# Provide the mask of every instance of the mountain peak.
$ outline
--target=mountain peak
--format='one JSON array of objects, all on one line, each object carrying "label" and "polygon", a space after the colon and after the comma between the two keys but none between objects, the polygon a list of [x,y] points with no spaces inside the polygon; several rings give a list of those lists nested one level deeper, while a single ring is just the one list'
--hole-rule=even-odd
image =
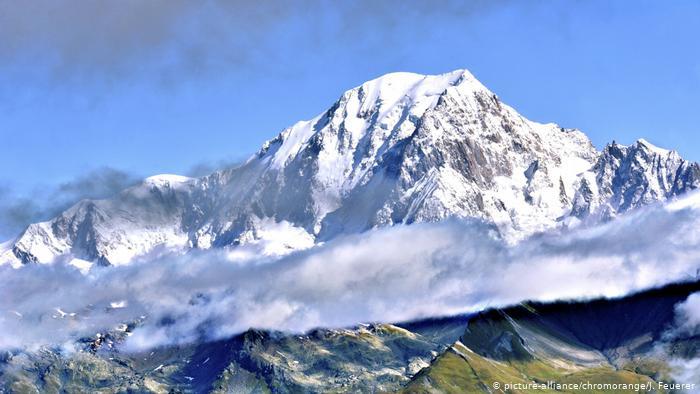
[{"label": "mountain peak", "polygon": [[398,102],[401,98],[407,97],[414,100],[422,96],[428,95],[432,96],[442,94],[448,87],[460,85],[471,90],[487,90],[468,70],[460,69],[448,73],[433,75],[429,75],[407,72],[396,72],[386,74],[366,82],[361,85],[346,92],[343,96],[351,95],[355,92],[360,92],[368,103],[373,103],[380,101],[386,107],[390,107]]},{"label": "mountain peak", "polygon": [[645,139],[643,138],[639,138],[635,143],[636,147],[644,148],[650,152],[665,156],[669,154],[673,151],[662,148],[659,147],[651,143]]},{"label": "mountain peak", "polygon": [[468,79],[476,79],[467,69],[458,69],[453,71],[441,74],[430,75],[411,72],[391,72],[365,82],[352,90],[362,87],[368,87],[380,85],[390,86],[399,91],[407,89],[418,83],[430,83],[455,84]]},{"label": "mountain peak", "polygon": [[143,182],[144,184],[156,186],[169,186],[173,187],[177,185],[189,182],[194,179],[184,176],[172,174],[160,174],[145,178]]},{"label": "mountain peak", "polygon": [[[408,131],[416,127],[412,123],[437,104],[440,97],[451,87],[457,87],[463,93],[482,92],[486,95],[493,95],[469,71],[461,69],[438,75],[428,75],[406,72],[397,72],[385,74],[346,91],[330,108],[310,120],[299,122],[284,130],[275,138],[265,143],[258,156],[268,153],[269,161],[273,167],[279,169],[284,167],[288,161],[300,153],[313,137],[320,132],[332,130],[334,134],[341,133],[349,144],[355,144],[370,134],[378,138],[382,132],[374,133],[378,129],[388,131],[399,131],[394,137],[401,139],[408,136]],[[325,139],[319,135],[316,140]]]},{"label": "mountain peak", "polygon": [[603,151],[606,153],[618,158],[632,154],[633,156],[636,155],[641,154],[645,156],[657,156],[680,159],[680,157],[675,150],[670,150],[659,147],[651,143],[647,139],[641,138],[629,145],[624,145],[614,141],[606,145]]}]

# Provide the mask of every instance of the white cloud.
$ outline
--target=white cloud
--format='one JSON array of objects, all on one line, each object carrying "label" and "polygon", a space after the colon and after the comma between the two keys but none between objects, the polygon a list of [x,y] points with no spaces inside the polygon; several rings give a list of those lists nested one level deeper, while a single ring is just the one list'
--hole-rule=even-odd
[{"label": "white cloud", "polygon": [[[674,327],[669,330],[665,333],[665,340],[670,341],[691,337],[700,334],[700,291],[692,294],[683,302],[676,305],[676,321]],[[675,381],[681,384],[700,384],[700,357],[689,359],[674,357],[669,360],[669,365],[671,369],[671,375]],[[682,392],[700,392],[700,388],[693,390],[687,390]]]},{"label": "white cloud", "polygon": [[[133,349],[231,335],[252,327],[296,331],[304,331],[318,326],[337,327],[372,321],[400,321],[430,316],[447,315],[531,300],[577,299],[604,296],[614,296],[693,277],[700,266],[700,239],[699,235],[700,209],[694,202],[685,206],[652,207],[595,228],[538,236],[515,246],[507,246],[488,236],[490,228],[482,223],[453,221],[389,228],[341,238],[311,249],[273,260],[232,262],[226,250],[167,257],[123,267],[94,270],[87,276],[67,266],[30,266],[15,270],[5,267],[0,274],[0,348],[55,343],[117,325],[133,317],[149,316],[128,340],[127,346]],[[67,315],[54,319],[56,307]],[[109,308],[116,301],[125,307]],[[699,201],[700,194],[688,198]]]},{"label": "white cloud", "polygon": [[700,293],[694,293],[687,298],[684,302],[676,306],[676,312],[678,321],[676,329],[679,334],[696,335],[700,334]]}]

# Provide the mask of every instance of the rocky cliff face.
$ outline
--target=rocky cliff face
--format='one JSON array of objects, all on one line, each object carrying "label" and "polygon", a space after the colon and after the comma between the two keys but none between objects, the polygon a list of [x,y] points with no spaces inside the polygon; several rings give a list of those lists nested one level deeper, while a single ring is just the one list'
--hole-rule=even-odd
[{"label": "rocky cliff face", "polygon": [[122,264],[165,251],[259,244],[262,253],[277,254],[308,247],[341,234],[364,231],[374,227],[442,220],[449,217],[476,218],[492,223],[502,237],[511,242],[562,225],[607,219],[633,208],[671,197],[697,187],[700,179],[699,165],[682,160],[676,152],[662,150],[642,140],[628,147],[613,143],[599,153],[581,131],[529,121],[507,106],[465,70],[434,76],[406,73],[391,73],[345,92],[328,110],[309,121],[299,122],[263,145],[245,164],[196,179],[169,175],[152,177],[109,200],[82,201],[50,221],[30,225],[16,240],[0,245],[0,261],[17,265],[30,262],[47,263],[65,260],[85,269],[92,264]]},{"label": "rocky cliff face", "polygon": [[690,190],[696,189],[700,184],[700,166],[696,163],[683,160],[676,151],[671,151],[659,148],[640,138],[634,145],[624,146],[613,142],[604,148],[590,172],[582,178],[572,209],[572,215],[582,218],[592,215],[598,218],[608,219],[619,213],[658,201],[662,201]]}]

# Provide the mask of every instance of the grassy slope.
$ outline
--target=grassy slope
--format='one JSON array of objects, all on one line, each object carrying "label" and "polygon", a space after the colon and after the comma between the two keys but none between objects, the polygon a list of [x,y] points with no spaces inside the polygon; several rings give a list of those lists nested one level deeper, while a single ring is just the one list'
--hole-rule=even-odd
[{"label": "grassy slope", "polygon": [[[438,357],[430,367],[420,372],[402,392],[415,394],[422,393],[453,393],[504,392],[492,389],[494,382],[505,383],[523,383],[534,382],[545,383],[549,381],[555,381],[559,383],[574,383],[588,381],[598,383],[642,383],[651,381],[650,377],[626,370],[616,370],[611,367],[604,366],[575,370],[554,367],[545,361],[537,359],[500,362],[483,357],[473,352],[465,346],[458,342]],[[508,393],[553,393],[559,391],[535,390],[527,390],[521,391],[513,390]],[[587,391],[593,393],[597,391]]]},{"label": "grassy slope", "polygon": [[[671,286],[616,300],[598,300],[583,303],[527,304],[501,310],[486,311],[471,318],[461,339],[435,359],[430,365],[415,376],[402,392],[407,393],[458,393],[503,392],[503,383],[553,382],[562,383],[577,383],[581,382],[631,384],[647,383],[656,380],[669,381],[669,367],[654,351],[659,339],[672,322],[674,315],[674,305],[698,289],[698,282]],[[673,354],[688,357],[697,356],[698,338],[693,337],[666,345]],[[549,391],[537,390],[509,390],[508,393],[545,393]],[[501,390],[493,390],[493,382],[501,383]]]}]

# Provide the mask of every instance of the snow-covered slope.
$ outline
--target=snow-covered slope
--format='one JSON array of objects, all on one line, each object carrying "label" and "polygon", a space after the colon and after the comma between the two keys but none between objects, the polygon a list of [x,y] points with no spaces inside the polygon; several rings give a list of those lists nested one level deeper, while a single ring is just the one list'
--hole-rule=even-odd
[{"label": "snow-covered slope", "polygon": [[605,219],[635,207],[668,198],[698,186],[700,171],[697,164],[684,161],[676,153],[657,148],[642,140],[627,148],[614,143],[599,153],[581,131],[529,121],[503,103],[468,72],[461,70],[433,77],[409,73],[390,73],[345,92],[328,110],[308,121],[299,122],[269,141],[243,165],[196,179],[168,175],[152,177],[109,200],[82,201],[49,222],[30,225],[16,240],[0,247],[0,261],[18,264],[31,262],[48,263],[63,259],[85,265],[85,261],[119,265],[162,250],[182,250],[250,244],[262,251],[277,254],[306,247],[341,234],[401,223],[437,221],[451,216],[477,218],[493,223],[503,237],[511,242],[564,223]]}]

